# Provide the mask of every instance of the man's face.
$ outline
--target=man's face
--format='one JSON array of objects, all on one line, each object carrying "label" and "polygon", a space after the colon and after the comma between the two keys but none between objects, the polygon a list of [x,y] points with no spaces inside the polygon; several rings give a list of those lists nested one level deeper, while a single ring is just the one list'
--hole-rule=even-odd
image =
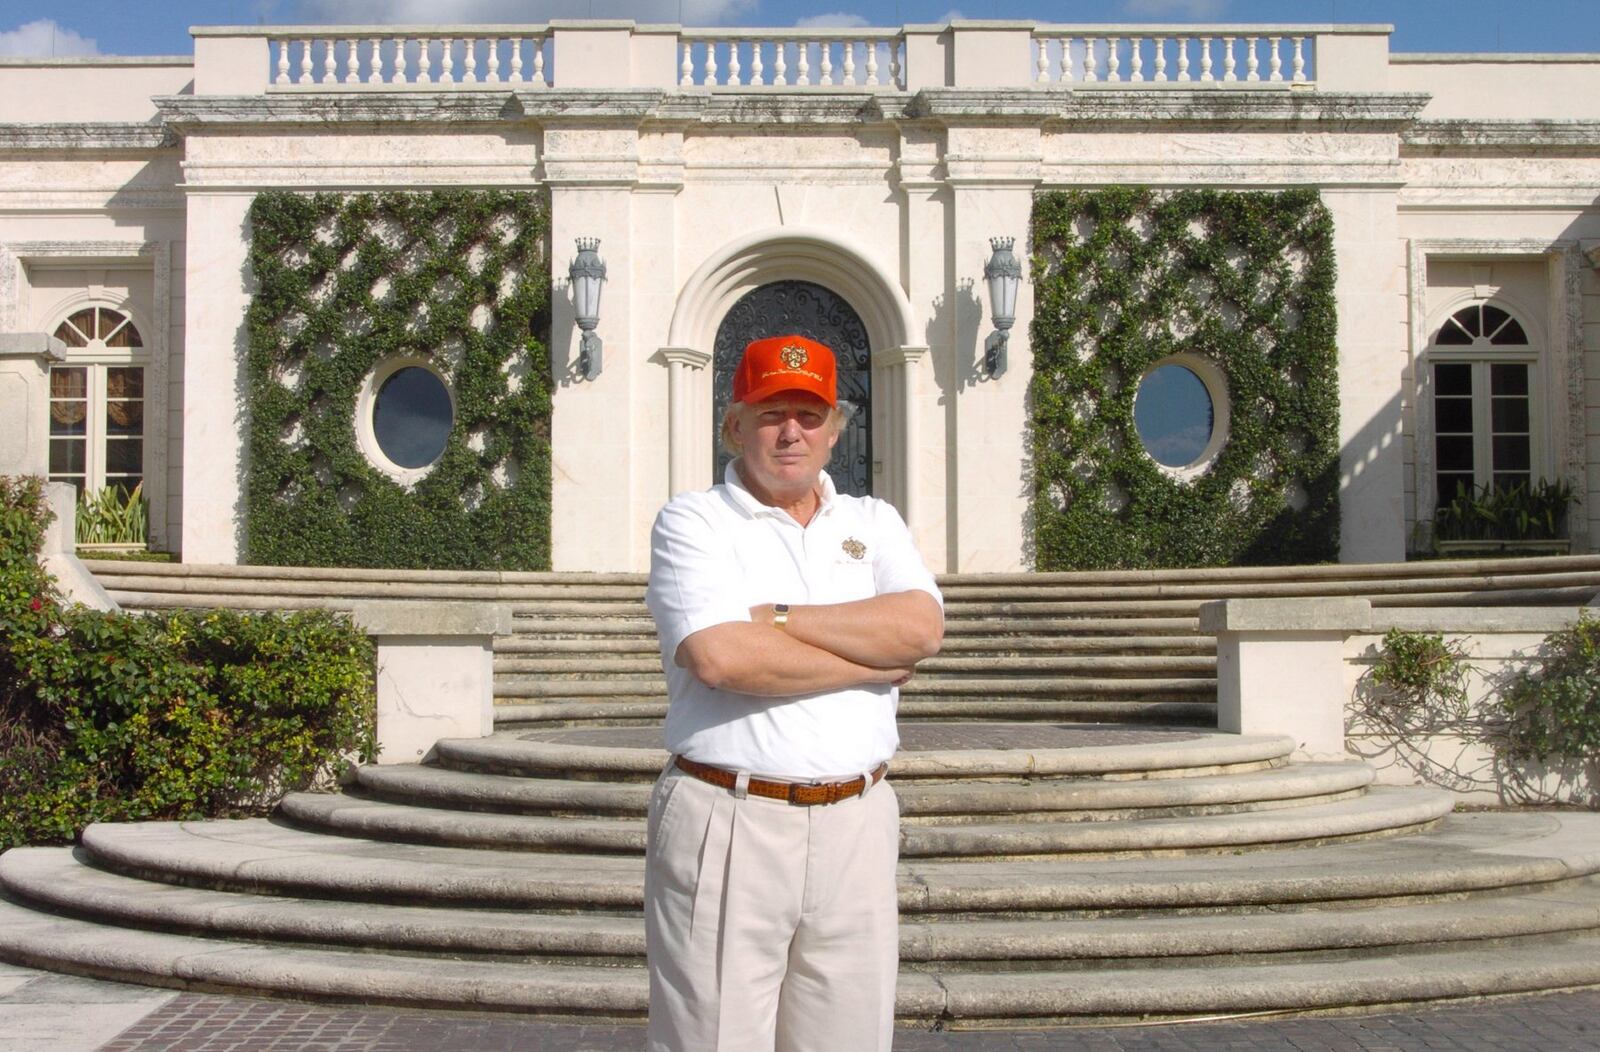
[{"label": "man's face", "polygon": [[820,472],[825,468],[838,435],[829,405],[820,397],[802,392],[782,393],[765,401],[743,407],[736,419],[737,434],[742,445],[742,461],[748,483],[753,483],[768,495],[783,498],[806,492],[816,485]]}]

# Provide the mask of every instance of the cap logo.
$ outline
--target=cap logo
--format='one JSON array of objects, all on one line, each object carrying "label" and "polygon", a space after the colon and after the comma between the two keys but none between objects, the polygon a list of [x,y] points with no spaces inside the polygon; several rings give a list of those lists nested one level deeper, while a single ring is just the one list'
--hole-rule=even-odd
[{"label": "cap logo", "polygon": [[808,362],[808,352],[801,346],[790,344],[783,347],[780,351],[779,357],[783,364],[790,369],[798,370]]}]

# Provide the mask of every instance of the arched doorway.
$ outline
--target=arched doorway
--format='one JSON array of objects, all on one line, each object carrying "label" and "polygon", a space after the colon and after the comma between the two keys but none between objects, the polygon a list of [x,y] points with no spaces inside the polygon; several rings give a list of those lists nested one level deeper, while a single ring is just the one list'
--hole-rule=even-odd
[{"label": "arched doorway", "polygon": [[713,413],[711,422],[714,456],[713,479],[720,482],[729,458],[716,436],[723,415],[731,399],[732,377],[745,346],[756,339],[795,332],[832,348],[837,356],[839,399],[851,415],[827,468],[839,492],[864,497],[872,494],[871,389],[871,349],[865,324],[847,300],[821,285],[801,280],[784,280],[763,285],[743,295],[726,314],[718,327],[713,350]]}]

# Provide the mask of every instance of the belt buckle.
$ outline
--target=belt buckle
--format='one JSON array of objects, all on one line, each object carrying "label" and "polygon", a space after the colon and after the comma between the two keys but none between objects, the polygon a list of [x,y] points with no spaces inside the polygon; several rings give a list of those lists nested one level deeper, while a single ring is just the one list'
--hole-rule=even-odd
[{"label": "belt buckle", "polygon": [[820,786],[822,782],[816,778],[808,782],[790,782],[787,797],[787,802],[792,806],[807,806],[801,804],[798,798],[799,791],[803,788]]}]

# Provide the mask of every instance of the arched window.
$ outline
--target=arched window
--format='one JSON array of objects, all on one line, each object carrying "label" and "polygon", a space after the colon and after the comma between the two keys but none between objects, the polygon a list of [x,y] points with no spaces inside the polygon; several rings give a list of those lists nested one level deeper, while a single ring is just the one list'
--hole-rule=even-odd
[{"label": "arched window", "polygon": [[106,486],[116,486],[126,494],[144,480],[145,402],[145,371],[148,360],[143,338],[129,315],[113,307],[97,306],[82,308],[61,322],[53,334],[67,346],[67,363],[52,367],[50,377],[49,480],[71,482],[81,492],[94,492]]},{"label": "arched window", "polygon": [[1438,504],[1450,503],[1460,491],[1487,488],[1506,489],[1518,484],[1530,484],[1539,473],[1537,349],[1531,345],[1525,328],[1507,308],[1483,301],[1453,312],[1434,335],[1429,351],[1432,391],[1434,462]]}]

